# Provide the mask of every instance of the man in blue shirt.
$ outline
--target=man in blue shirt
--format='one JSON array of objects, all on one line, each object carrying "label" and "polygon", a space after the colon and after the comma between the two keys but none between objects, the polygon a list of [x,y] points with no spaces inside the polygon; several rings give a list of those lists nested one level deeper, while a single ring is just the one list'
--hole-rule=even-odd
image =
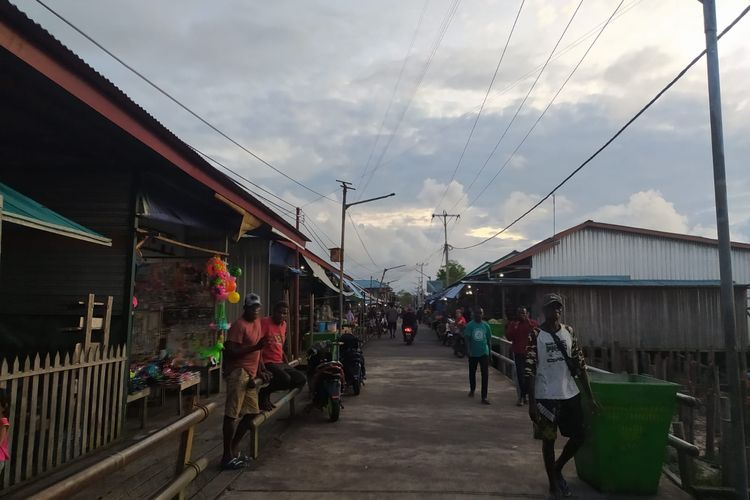
[{"label": "man in blue shirt", "polygon": [[473,311],[473,320],[465,325],[463,333],[466,342],[469,359],[469,376],[470,388],[469,397],[473,397],[476,387],[476,374],[477,364],[481,369],[481,378],[482,386],[481,390],[482,400],[482,404],[489,405],[488,394],[488,384],[489,358],[492,338],[491,331],[489,324],[483,321],[483,308],[476,306]]}]

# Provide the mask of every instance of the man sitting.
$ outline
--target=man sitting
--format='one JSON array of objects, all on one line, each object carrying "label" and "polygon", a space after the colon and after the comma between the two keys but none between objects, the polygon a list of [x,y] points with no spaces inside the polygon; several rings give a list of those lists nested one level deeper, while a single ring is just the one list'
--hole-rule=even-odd
[{"label": "man sitting", "polygon": [[261,331],[267,342],[262,351],[262,359],[266,370],[272,374],[271,383],[260,390],[260,408],[264,411],[271,411],[274,407],[270,399],[271,392],[281,390],[288,390],[296,388],[302,388],[306,382],[306,378],[304,374],[288,365],[284,348],[286,336],[287,324],[286,320],[288,315],[289,307],[286,302],[277,302],[274,307],[272,316],[261,318]]}]

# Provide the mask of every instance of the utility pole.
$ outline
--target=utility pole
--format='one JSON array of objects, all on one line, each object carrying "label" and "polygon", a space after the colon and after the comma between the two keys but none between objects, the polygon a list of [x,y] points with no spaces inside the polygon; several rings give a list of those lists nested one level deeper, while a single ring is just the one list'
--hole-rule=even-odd
[{"label": "utility pole", "polygon": [[417,294],[417,306],[423,306],[424,290],[424,278],[425,276],[423,272],[424,265],[427,263],[422,262],[415,265],[419,267],[418,293]]},{"label": "utility pole", "polygon": [[716,13],[715,0],[702,0],[706,44],[707,74],[713,165],[717,228],[718,235],[722,318],[726,355],[726,365],[730,396],[731,432],[728,442],[732,448],[732,475],[736,499],[748,499],[748,478],[742,395],[740,383],[740,362],[737,344],[731,254],[723,133]]},{"label": "utility pole", "polygon": [[[300,297],[300,277],[299,273],[300,265],[300,256],[299,247],[295,247],[295,267],[298,271],[294,276],[293,284],[294,298],[294,338],[293,354],[295,358],[299,356],[299,352],[301,348],[300,321],[301,310]],[[297,207],[296,210],[296,215],[295,228],[299,231],[301,216],[301,208]]]},{"label": "utility pole", "polygon": [[447,224],[449,220],[453,218],[460,219],[460,214],[448,214],[444,209],[442,214],[432,214],[432,218],[438,217],[443,219],[444,231],[444,242],[445,264],[445,287],[447,288],[450,282],[449,273],[449,248],[447,232]]}]

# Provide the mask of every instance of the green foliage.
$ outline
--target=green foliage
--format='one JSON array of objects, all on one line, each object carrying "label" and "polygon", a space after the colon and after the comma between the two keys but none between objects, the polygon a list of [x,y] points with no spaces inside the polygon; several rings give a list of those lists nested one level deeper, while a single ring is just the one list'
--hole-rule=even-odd
[{"label": "green foliage", "polygon": [[[449,259],[448,263],[449,267],[449,284],[454,282],[462,278],[466,275],[466,270],[462,265],[455,261]],[[437,279],[445,282],[446,277],[445,266],[442,266],[437,274]]]}]

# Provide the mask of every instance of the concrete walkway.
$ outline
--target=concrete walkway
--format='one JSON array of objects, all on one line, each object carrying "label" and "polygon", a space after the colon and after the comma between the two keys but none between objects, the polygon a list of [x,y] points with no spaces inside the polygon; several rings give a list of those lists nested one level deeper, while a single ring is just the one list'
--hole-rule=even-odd
[{"label": "concrete walkway", "polygon": [[[515,388],[495,369],[490,370],[490,406],[481,405],[479,399],[468,399],[467,362],[453,357],[450,349],[438,345],[434,333],[423,325],[416,343],[408,347],[398,340],[382,339],[371,342],[366,349],[368,381],[359,397],[348,397],[339,423],[331,423],[317,410],[301,415],[276,442],[276,447],[266,447],[259,461],[238,475],[220,498],[327,499],[331,497],[365,499],[469,498],[546,498],[547,487],[538,443],[533,441],[526,409],[515,407]],[[576,498],[613,498],[598,493],[577,479],[572,462],[565,471]],[[658,498],[680,499],[691,498],[663,477]]]}]

